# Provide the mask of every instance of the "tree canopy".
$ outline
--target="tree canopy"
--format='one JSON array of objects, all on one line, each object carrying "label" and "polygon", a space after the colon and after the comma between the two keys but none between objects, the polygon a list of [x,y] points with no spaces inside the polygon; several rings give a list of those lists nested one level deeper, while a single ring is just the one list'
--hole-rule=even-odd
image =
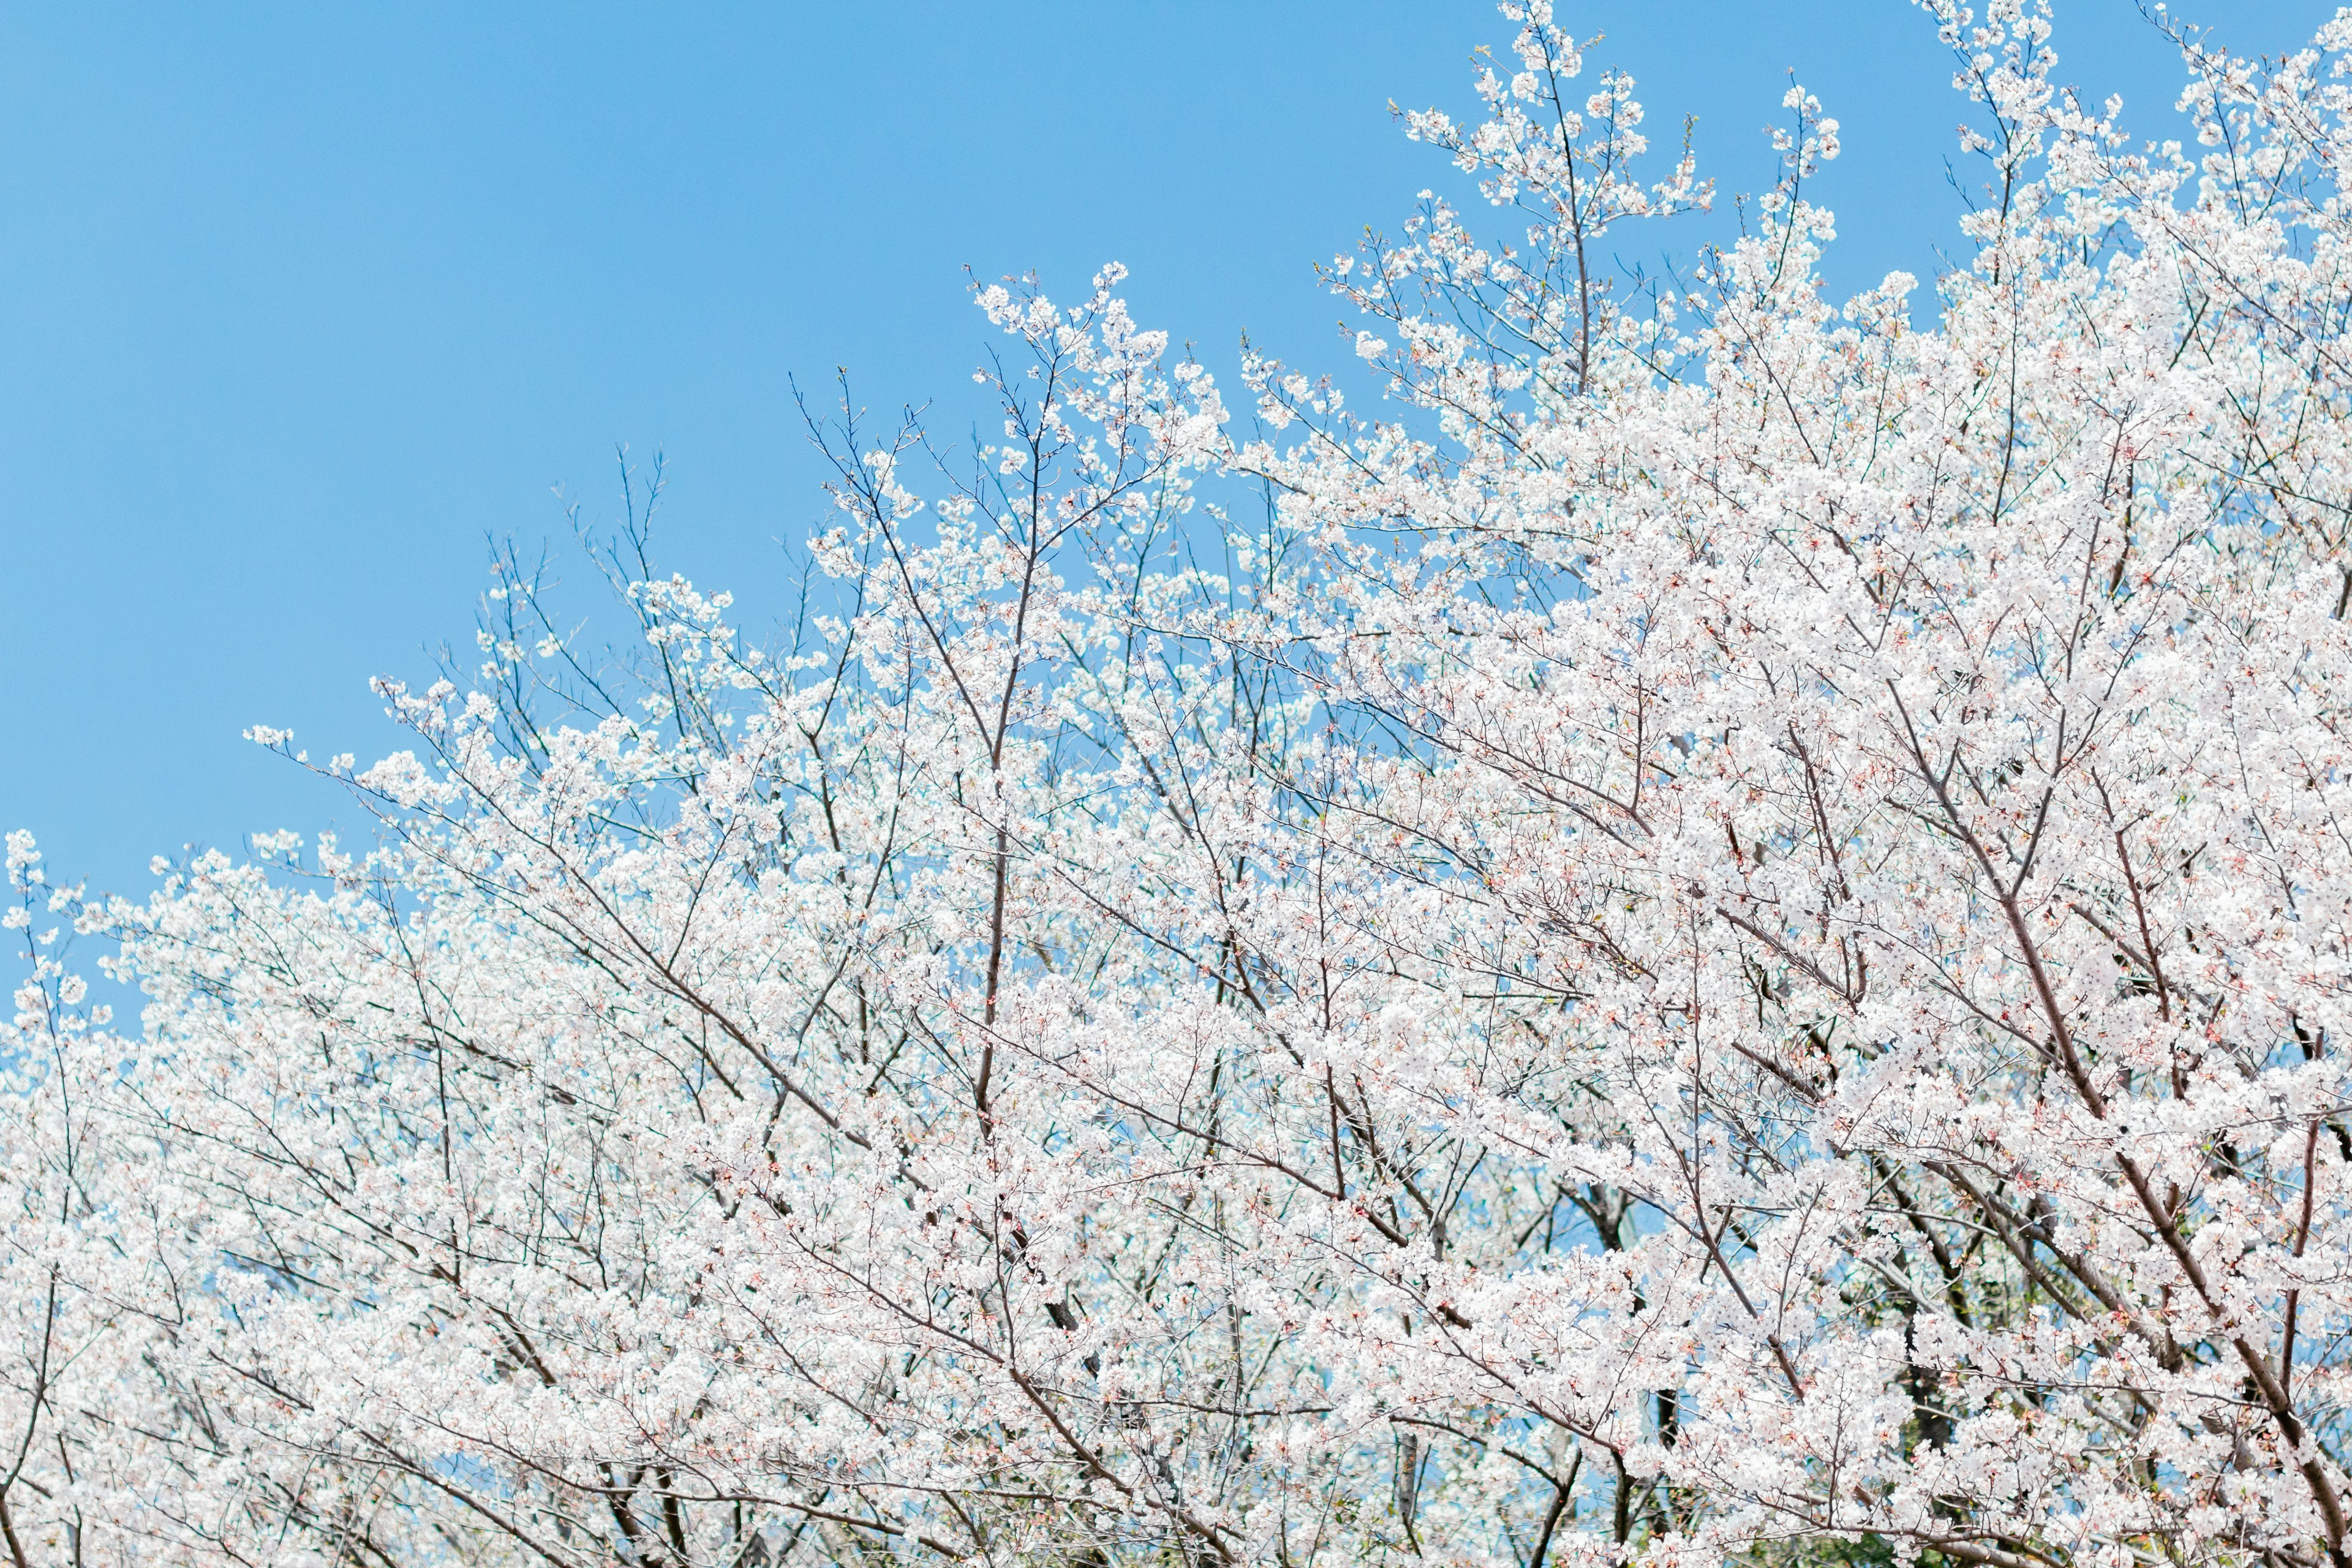
[{"label": "tree canopy", "polygon": [[[1477,81],[1484,120],[1406,115],[1462,185],[1328,268],[1376,399],[1252,354],[1237,397],[1127,312],[1112,267],[1071,307],[1024,283],[974,290],[1002,344],[981,374],[1003,423],[976,452],[844,405],[811,422],[837,474],[809,586],[774,640],[740,632],[730,599],[656,570],[637,510],[605,552],[635,652],[597,658],[516,554],[500,558],[472,668],[382,691],[415,745],[367,767],[256,733],[373,808],[373,843],[280,836],[173,867],[147,901],[85,900],[15,835],[6,859],[26,954],[0,1095],[0,1536],[13,1563],[764,1565],[772,1563],[1687,1564],[1875,1559],[2028,1568],[2201,1563],[2346,1568],[2352,1478],[2352,11],[2285,59],[2242,60],[2182,37],[2197,145],[2146,145],[2056,85],[2042,6],[1934,0],[1988,191],[1931,301],[1903,274],[1841,305],[1817,281],[1831,218],[1806,194],[1838,126],[1792,88],[1777,184],[1689,277],[1618,271],[1639,225],[1712,199],[1688,155],[1650,150],[1629,79],[1594,75],[1542,0]],[[73,963],[92,947],[147,999],[134,1028]]]}]

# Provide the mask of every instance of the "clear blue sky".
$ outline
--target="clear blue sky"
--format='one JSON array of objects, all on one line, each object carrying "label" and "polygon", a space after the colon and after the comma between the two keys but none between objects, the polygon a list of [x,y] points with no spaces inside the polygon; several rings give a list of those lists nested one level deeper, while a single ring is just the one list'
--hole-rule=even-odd
[{"label": "clear blue sky", "polygon": [[[562,537],[556,488],[609,513],[616,442],[670,462],[666,563],[756,607],[785,586],[775,542],[803,537],[823,502],[786,384],[846,366],[875,405],[963,394],[986,337],[961,279],[1031,269],[1070,294],[1104,258],[1127,262],[1136,310],[1229,373],[1240,332],[1306,369],[1347,361],[1309,267],[1454,176],[1391,126],[1387,102],[1469,109],[1467,52],[1509,30],[1482,0],[1024,0],[990,5],[20,5],[0,15],[0,826],[33,827],[58,871],[136,892],[152,854],[358,819],[342,797],[237,739],[254,722],[292,727],[313,752],[377,753],[397,742],[364,685],[371,674],[429,675],[428,646],[467,639],[487,533]],[[1661,141],[1695,112],[1701,161],[1727,194],[1769,183],[1763,135],[1791,68],[1843,123],[1845,153],[1818,186],[1841,220],[1830,279],[1846,292],[1899,265],[1927,277],[1959,209],[1939,173],[1965,112],[1928,22],[1900,0],[1592,0],[1563,14],[1637,77]],[[2133,124],[2172,135],[2176,63],[2128,0],[2060,0],[2061,76],[2097,93],[2123,91]],[[2316,0],[2184,0],[2242,49],[2298,43],[2332,7]],[[1696,225],[1629,241],[1687,253],[1711,232]]]}]

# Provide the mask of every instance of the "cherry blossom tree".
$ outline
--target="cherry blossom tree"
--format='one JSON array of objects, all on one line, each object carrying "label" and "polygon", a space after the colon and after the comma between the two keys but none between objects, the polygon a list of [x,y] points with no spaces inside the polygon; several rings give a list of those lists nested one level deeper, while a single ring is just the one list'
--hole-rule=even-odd
[{"label": "cherry blossom tree", "polygon": [[[1792,88],[1777,185],[1692,276],[1628,280],[1614,260],[1650,221],[1710,201],[1689,157],[1653,156],[1627,78],[1589,75],[1567,25],[1528,0],[1475,123],[1407,115],[1479,199],[1438,198],[1328,273],[1360,323],[1353,383],[1246,359],[1246,409],[1126,313],[1115,267],[1072,309],[1024,284],[975,291],[1006,348],[981,374],[1002,436],[963,455],[857,410],[813,416],[837,509],[784,633],[744,635],[729,599],[655,570],[638,502],[604,553],[635,652],[596,658],[520,556],[500,557],[473,668],[382,691],[415,746],[364,769],[255,733],[374,809],[373,844],[279,836],[173,868],[141,905],[54,886],[21,834],[7,860],[27,957],[0,1099],[0,1537],[13,1561],[364,1563],[1185,1563],[2242,1564],[2346,1568],[2352,1492],[2352,11],[2287,58],[2250,62],[2181,37],[2197,146],[2144,145],[2058,85],[2043,9],[1933,0],[1989,190],[1932,304],[1901,274],[1841,306],[1818,280],[1833,221],[1806,193],[1838,127]],[[146,995],[141,1027],[117,1025],[68,946]]]}]

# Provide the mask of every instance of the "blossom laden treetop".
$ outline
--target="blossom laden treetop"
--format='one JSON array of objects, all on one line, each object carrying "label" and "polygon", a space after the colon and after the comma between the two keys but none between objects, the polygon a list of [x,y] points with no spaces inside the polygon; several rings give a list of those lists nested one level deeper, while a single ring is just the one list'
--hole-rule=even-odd
[{"label": "blossom laden treetop", "polygon": [[[2352,12],[2283,61],[2241,61],[2184,37],[2196,146],[2141,148],[2055,83],[2046,9],[1934,3],[1988,184],[1927,325],[1903,275],[1840,305],[1818,282],[1834,219],[1808,195],[1838,124],[1792,84],[1775,184],[1693,276],[1626,285],[1611,261],[1632,225],[1710,201],[1689,154],[1654,156],[1634,99],[1538,3],[1477,83],[1486,118],[1404,117],[1474,188],[1328,268],[1379,402],[1248,351],[1240,417],[1209,372],[1131,320],[1108,267],[1074,308],[1026,282],[983,285],[992,437],[959,457],[908,416],[814,416],[836,504],[797,619],[767,643],[739,629],[731,600],[654,568],[640,494],[602,552],[633,647],[600,664],[524,563],[501,553],[473,669],[379,688],[412,745],[370,767],[306,762],[376,813],[372,847],[284,836],[173,867],[146,903],[86,901],[11,835],[7,926],[26,939],[0,1121],[9,1245],[0,1272],[0,1541],[14,1562],[763,1564],[865,1562],[2142,1565],[2346,1568],[2352,1317],[2352,300],[2340,167]],[[140,1029],[117,1028],[76,965],[95,941],[147,997]]]}]

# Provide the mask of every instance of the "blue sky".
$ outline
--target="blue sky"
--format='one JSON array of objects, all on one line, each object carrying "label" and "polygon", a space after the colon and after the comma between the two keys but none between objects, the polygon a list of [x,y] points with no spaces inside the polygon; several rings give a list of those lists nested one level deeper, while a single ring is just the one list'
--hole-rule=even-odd
[{"label": "blue sky", "polygon": [[[1443,159],[1402,139],[1387,104],[1470,108],[1468,51],[1510,32],[1483,0],[1123,0],[867,5],[16,6],[0,18],[0,826],[34,828],[58,873],[137,892],[153,854],[359,819],[339,795],[237,738],[254,722],[291,728],[313,752],[375,753],[399,743],[365,687],[370,675],[429,676],[431,647],[467,639],[488,534],[565,538],[562,490],[598,517],[615,510],[614,446],[668,459],[665,563],[781,612],[788,578],[777,544],[806,534],[824,502],[788,390],[845,367],[876,407],[963,394],[987,338],[963,281],[1034,268],[1068,295],[1106,258],[1128,263],[1135,310],[1229,374],[1240,333],[1307,370],[1349,360],[1310,266],[1403,215],[1420,188],[1454,189]],[[1817,187],[1841,221],[1827,276],[1846,293],[1899,266],[1929,277],[1959,209],[1941,174],[1965,112],[1929,23],[1900,0],[1591,0],[1562,14],[1635,76],[1661,141],[1693,112],[1702,163],[1726,194],[1769,184],[1765,125],[1793,71],[1843,122],[1845,152]],[[2128,0],[2060,0],[2061,78],[2126,100],[2129,123],[2172,135],[2176,62]],[[2174,7],[2245,50],[2290,47],[2333,8],[2314,0],[2189,0]],[[1625,258],[1653,264],[1721,232],[1698,223],[1629,236]]]}]

